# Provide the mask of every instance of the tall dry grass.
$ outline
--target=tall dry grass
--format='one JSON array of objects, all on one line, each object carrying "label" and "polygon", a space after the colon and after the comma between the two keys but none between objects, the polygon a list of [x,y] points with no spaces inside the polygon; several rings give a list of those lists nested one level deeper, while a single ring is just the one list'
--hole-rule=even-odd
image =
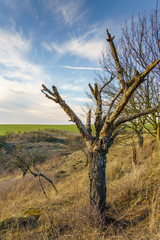
[{"label": "tall dry grass", "polygon": [[[80,151],[75,151],[69,155],[63,156],[57,155],[37,167],[54,181],[59,192],[57,195],[50,184],[43,179],[42,183],[47,193],[48,199],[44,196],[39,185],[38,179],[28,174],[23,179],[20,172],[18,171],[11,175],[7,175],[0,179],[0,221],[13,217],[17,219],[21,217],[30,217],[38,214],[39,216],[36,227],[27,226],[26,228],[8,227],[7,231],[0,230],[1,239],[50,239],[97,240],[125,239],[140,240],[156,240],[160,239],[160,174],[159,161],[157,153],[157,146],[155,140],[147,139],[142,149],[137,147],[137,165],[135,169],[132,164],[132,150],[130,147],[124,148],[123,146],[115,145],[110,149],[107,160],[106,176],[107,186],[107,215],[118,221],[105,226],[96,212],[90,211],[89,202],[89,189],[88,170],[85,165],[86,161],[85,154]],[[128,225],[123,225],[126,221]]]}]

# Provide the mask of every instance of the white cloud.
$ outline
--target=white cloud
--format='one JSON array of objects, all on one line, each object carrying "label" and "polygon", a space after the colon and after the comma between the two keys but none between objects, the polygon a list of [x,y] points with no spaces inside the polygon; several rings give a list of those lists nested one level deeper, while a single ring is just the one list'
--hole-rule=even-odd
[{"label": "white cloud", "polygon": [[51,51],[55,50],[58,54],[63,55],[69,54],[83,58],[90,59],[88,60],[95,61],[95,60],[97,61],[99,57],[104,46],[104,40],[101,38],[94,38],[88,39],[88,37],[84,35],[84,36],[77,38],[73,38],[61,44],[52,43],[48,44],[46,43],[42,43],[43,46],[46,50]]},{"label": "white cloud", "polygon": [[22,60],[27,52],[29,51],[30,47],[30,41],[23,39],[23,38],[19,33],[12,31],[14,32],[10,32],[0,29],[0,56],[1,56],[0,60],[1,64],[2,64],[7,67],[14,67],[12,66],[20,67],[18,66],[22,67],[22,66],[27,63],[23,60]]},{"label": "white cloud", "polygon": [[25,39],[20,33],[13,31],[9,31],[1,29],[0,30],[0,61],[0,70],[3,77],[10,80],[25,81],[34,81],[35,83],[35,79],[39,79],[36,77],[44,75],[43,74],[43,68],[33,63],[28,60],[30,52],[31,52],[32,48],[32,43],[30,39]]},{"label": "white cloud", "polygon": [[[32,49],[32,41],[24,38],[21,33],[5,31],[0,29],[0,56],[1,54],[0,63],[0,82],[1,86],[0,103],[0,124],[23,123],[36,123],[63,124],[68,123],[69,118],[59,106],[53,102],[48,100],[41,92],[41,83],[51,82],[51,77],[44,70],[44,68],[29,61],[29,56]],[[67,90],[78,91],[81,86],[71,85],[66,85],[61,87]],[[81,107],[71,104],[78,114],[82,113]]]},{"label": "white cloud", "polygon": [[[30,82],[26,83],[6,81],[8,80],[0,78],[1,86],[1,90],[2,94],[0,96],[0,113],[1,117],[0,122],[2,124],[24,123],[29,124],[33,123],[40,124],[65,124],[69,123],[69,118],[66,114],[60,107],[60,106],[52,101],[48,100],[40,91],[40,84],[33,84]],[[74,99],[67,98],[63,100],[68,101],[70,106],[80,118],[84,121],[83,112],[82,108],[72,103]],[[75,101],[81,100],[77,98]]]},{"label": "white cloud", "polygon": [[60,0],[62,1],[57,0],[51,1],[53,0],[45,0],[44,3],[45,8],[50,11],[52,15],[58,19],[58,21],[64,20],[62,21],[67,25],[68,25],[72,26],[73,24],[78,22],[84,16],[85,12],[82,12],[81,9],[84,3],[84,0]]},{"label": "white cloud", "polygon": [[0,119],[0,123],[23,123],[28,121],[30,123],[39,121],[36,113],[38,108],[40,115],[44,115],[45,107],[41,108],[39,107],[44,99],[44,97],[40,91],[41,87],[41,83],[43,79],[48,80],[51,78],[47,75],[40,66],[34,64],[28,60],[28,56],[32,48],[31,41],[24,38],[21,34],[14,31],[11,32],[0,29],[0,79],[1,88],[0,101],[0,113],[1,117]]},{"label": "white cloud", "polygon": [[[48,100],[40,91],[40,84],[38,83],[34,84],[30,82],[12,82],[1,77],[0,78],[1,86],[1,90],[2,94],[0,96],[0,114],[1,118],[0,120],[0,124],[23,123],[29,124],[33,123],[40,124],[65,124],[69,123],[69,118],[66,114],[60,107],[60,106],[52,101]],[[70,103],[69,104],[70,106],[76,113],[80,118],[83,114],[83,111],[81,107],[71,103],[74,99],[65,98],[67,99],[63,99]],[[82,116],[82,120],[84,120],[83,118]]]},{"label": "white cloud", "polygon": [[86,97],[87,98],[83,97],[81,97],[77,98],[79,97],[75,97],[73,98],[69,98],[70,101],[75,102],[85,103],[88,102],[92,102],[92,100]]},{"label": "white cloud", "polygon": [[106,39],[105,41],[106,35],[106,27],[110,31],[112,31],[112,35],[116,33],[116,37],[118,37],[118,33],[120,32],[120,25],[116,23],[111,20],[107,20],[102,24],[97,24],[90,26],[86,32],[78,36],[74,36],[69,39],[65,39],[65,41],[61,43],[52,42],[46,43],[48,42],[43,42],[42,45],[46,50],[51,52],[54,51],[60,55],[60,57],[64,55],[69,55],[76,56],[87,59],[91,61],[98,61],[99,57],[101,57],[101,53],[106,45]]},{"label": "white cloud", "polygon": [[58,88],[65,90],[76,91],[80,91],[80,92],[85,90],[80,86],[71,84],[64,84],[62,85]]}]

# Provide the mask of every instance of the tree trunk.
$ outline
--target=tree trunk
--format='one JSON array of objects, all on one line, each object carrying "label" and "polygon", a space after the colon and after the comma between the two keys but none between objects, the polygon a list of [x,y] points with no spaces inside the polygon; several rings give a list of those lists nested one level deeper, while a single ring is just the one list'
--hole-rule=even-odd
[{"label": "tree trunk", "polygon": [[133,143],[132,148],[132,164],[135,169],[137,165],[137,153],[135,145]]},{"label": "tree trunk", "polygon": [[142,135],[140,134],[138,135],[139,143],[139,147],[141,147],[142,149],[143,145],[144,140]]},{"label": "tree trunk", "polygon": [[97,152],[96,151],[94,152],[89,152],[89,170],[90,188],[90,200],[91,208],[96,208],[101,212],[99,213],[103,213],[105,212],[106,204],[106,172],[105,174],[106,166],[106,154]]}]

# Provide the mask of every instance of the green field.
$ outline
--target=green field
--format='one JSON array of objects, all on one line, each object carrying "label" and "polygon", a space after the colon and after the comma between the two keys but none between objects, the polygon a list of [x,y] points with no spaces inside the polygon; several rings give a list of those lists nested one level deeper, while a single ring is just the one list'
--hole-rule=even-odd
[{"label": "green field", "polygon": [[49,129],[55,129],[64,131],[77,132],[78,132],[76,125],[44,125],[28,124],[0,124],[0,135],[4,135],[12,132],[17,133],[21,132],[22,133],[26,132],[42,130]]},{"label": "green field", "polygon": [[[32,124],[0,124],[0,135],[3,135],[14,132],[15,133],[21,133],[35,131],[41,130],[42,131],[46,129],[55,129],[65,131],[74,132],[78,133],[79,132],[76,126],[77,125],[54,125]],[[151,125],[147,124],[147,128],[149,128],[149,130],[153,131],[153,127]],[[131,130],[131,128],[126,128],[126,130],[130,132]],[[95,130],[93,124],[92,127],[93,133]]]}]

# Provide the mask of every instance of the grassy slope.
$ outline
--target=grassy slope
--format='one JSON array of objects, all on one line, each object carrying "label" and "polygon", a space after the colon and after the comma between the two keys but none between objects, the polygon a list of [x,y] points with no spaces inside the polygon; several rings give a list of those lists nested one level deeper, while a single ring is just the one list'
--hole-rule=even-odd
[{"label": "grassy slope", "polygon": [[[131,164],[132,154],[130,147],[125,148],[115,144],[109,151],[106,173],[107,187],[107,198],[108,214],[118,220],[128,220],[133,224],[125,229],[117,224],[110,225],[105,228],[97,220],[96,213],[90,213],[88,196],[89,192],[88,169],[85,165],[86,160],[83,152],[78,150],[66,156],[54,155],[39,168],[54,180],[59,191],[57,195],[49,184],[43,181],[48,197],[48,199],[43,195],[37,180],[28,174],[23,179],[20,172],[14,172],[9,175],[2,174],[0,181],[0,203],[1,207],[0,216],[1,221],[7,218],[14,217],[40,215],[38,226],[30,230],[24,229],[13,231],[13,229],[3,232],[4,239],[69,239],[78,240],[82,239],[89,240],[102,240],[120,239],[143,240],[156,240],[160,239],[160,177],[160,170],[158,166],[157,148],[155,140],[149,139],[145,141],[143,149],[137,149],[137,166],[135,170]],[[73,139],[73,143],[77,141],[75,136],[71,136]]]},{"label": "grassy slope", "polygon": [[55,129],[65,131],[78,132],[76,125],[45,125],[29,124],[1,124],[0,127],[0,135],[6,135],[4,134],[13,132],[16,133],[21,132],[21,133],[33,131],[48,129]]}]

